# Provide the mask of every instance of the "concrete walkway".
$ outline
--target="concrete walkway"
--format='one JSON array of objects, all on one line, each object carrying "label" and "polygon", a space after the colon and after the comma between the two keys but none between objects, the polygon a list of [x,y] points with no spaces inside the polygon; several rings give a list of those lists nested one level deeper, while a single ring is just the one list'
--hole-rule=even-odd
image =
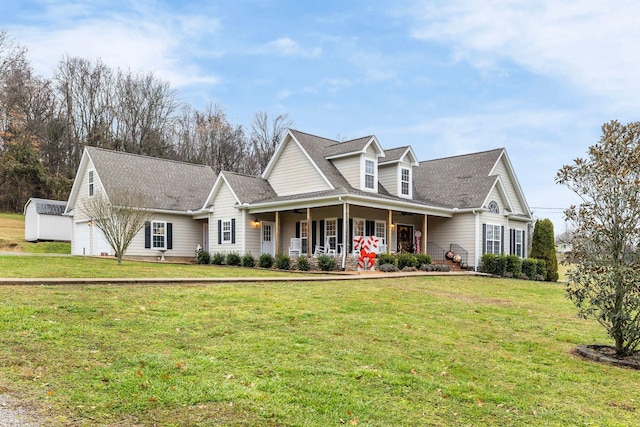
[{"label": "concrete walkway", "polygon": [[369,272],[338,273],[334,274],[326,273],[293,275],[285,277],[232,277],[210,278],[0,278],[0,286],[5,285],[93,285],[100,284],[107,285],[130,284],[209,284],[232,283],[294,282],[359,280],[382,279],[427,276],[462,276],[485,275],[481,273],[466,271],[459,271],[455,272],[403,272],[391,273]]}]

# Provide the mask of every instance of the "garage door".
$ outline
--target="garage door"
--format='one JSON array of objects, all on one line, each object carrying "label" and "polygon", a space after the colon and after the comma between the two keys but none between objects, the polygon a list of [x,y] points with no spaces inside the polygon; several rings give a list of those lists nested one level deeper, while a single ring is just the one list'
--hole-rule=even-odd
[{"label": "garage door", "polygon": [[73,249],[73,255],[90,255],[90,230],[87,222],[83,222],[74,224]]}]

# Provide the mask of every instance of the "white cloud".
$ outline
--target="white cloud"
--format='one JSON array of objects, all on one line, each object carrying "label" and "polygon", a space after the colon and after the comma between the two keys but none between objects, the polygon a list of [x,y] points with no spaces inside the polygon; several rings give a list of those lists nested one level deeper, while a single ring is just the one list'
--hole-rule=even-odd
[{"label": "white cloud", "polygon": [[553,0],[524,1],[502,0],[488,0],[473,2],[462,0],[447,0],[427,6],[420,6],[414,11],[417,20],[412,32],[413,37],[452,45],[456,59],[468,61],[480,68],[491,68],[505,61],[510,61],[532,72],[569,81],[581,90],[585,90],[609,100],[615,108],[638,108],[640,104],[637,94],[640,90],[640,51],[637,47],[640,36],[640,27],[637,23],[637,18],[640,14],[640,3],[634,0],[625,0],[610,2],[596,0],[575,2],[565,2]]},{"label": "white cloud", "polygon": [[322,50],[319,48],[306,49],[301,47],[299,43],[292,39],[287,37],[283,37],[267,43],[264,53],[272,53],[283,56],[297,56],[309,58],[314,58],[320,56]]}]

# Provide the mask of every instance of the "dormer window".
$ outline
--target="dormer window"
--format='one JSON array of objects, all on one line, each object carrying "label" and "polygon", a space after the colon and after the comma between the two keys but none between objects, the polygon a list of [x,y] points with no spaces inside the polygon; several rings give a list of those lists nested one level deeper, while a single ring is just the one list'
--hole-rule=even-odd
[{"label": "dormer window", "polygon": [[401,179],[401,195],[403,196],[410,197],[411,195],[410,188],[411,190],[410,173],[410,169],[406,168],[401,168],[400,181]]},{"label": "dormer window", "polygon": [[374,190],[375,188],[375,163],[373,160],[365,159],[364,183],[365,189]]}]

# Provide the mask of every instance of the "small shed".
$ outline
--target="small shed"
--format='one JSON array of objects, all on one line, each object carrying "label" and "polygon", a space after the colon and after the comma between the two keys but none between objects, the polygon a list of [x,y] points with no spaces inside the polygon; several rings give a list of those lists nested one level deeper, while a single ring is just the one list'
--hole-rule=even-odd
[{"label": "small shed", "polygon": [[25,223],[25,240],[30,241],[38,241],[42,240],[55,241],[71,241],[72,219],[68,216],[63,216],[67,202],[35,198],[30,198],[24,207]]}]

